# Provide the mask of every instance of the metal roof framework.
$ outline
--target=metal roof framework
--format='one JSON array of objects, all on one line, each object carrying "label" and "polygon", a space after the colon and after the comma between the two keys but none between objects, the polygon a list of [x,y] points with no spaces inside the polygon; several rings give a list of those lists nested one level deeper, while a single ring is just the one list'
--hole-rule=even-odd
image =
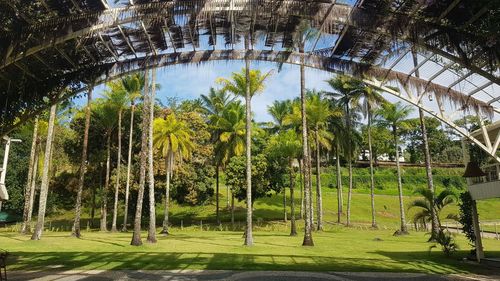
[{"label": "metal roof framework", "polygon": [[[0,8],[5,8],[5,15],[0,11],[0,20],[11,19],[15,28],[0,33],[0,103],[3,107],[0,127],[4,134],[17,123],[29,118],[52,103],[82,91],[94,80],[103,82],[146,67],[154,67],[219,60],[242,60],[246,56],[241,37],[249,33],[252,42],[249,56],[252,60],[296,64],[300,64],[302,56],[307,67],[339,73],[346,73],[362,78],[365,82],[420,108],[440,120],[483,149],[500,162],[494,149],[453,123],[457,118],[471,112],[481,117],[496,120],[500,116],[499,30],[485,34],[477,32],[498,15],[500,8],[489,1],[455,0],[431,1],[393,0],[357,0],[353,6],[336,0],[200,0],[134,1],[110,4],[105,0],[45,0],[23,1],[0,0]],[[311,32],[317,33],[310,42],[306,42],[305,53],[298,53],[293,41],[302,21],[309,23]],[[61,90],[69,86],[71,90],[61,96]],[[464,36],[459,39],[452,37],[458,33]],[[396,92],[391,85],[403,89]]]}]

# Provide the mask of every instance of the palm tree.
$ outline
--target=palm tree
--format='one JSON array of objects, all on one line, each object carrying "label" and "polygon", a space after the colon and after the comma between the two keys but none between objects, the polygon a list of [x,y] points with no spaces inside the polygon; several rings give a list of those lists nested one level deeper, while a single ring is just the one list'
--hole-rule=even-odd
[{"label": "palm tree", "polygon": [[94,117],[103,128],[105,132],[106,140],[106,165],[105,184],[102,193],[100,228],[101,231],[107,231],[107,210],[108,192],[110,179],[111,163],[111,140],[112,132],[116,125],[117,120],[116,118],[117,114],[116,107],[108,100],[100,99],[96,99],[96,105],[93,112]]},{"label": "palm tree", "polygon": [[37,221],[36,227],[34,232],[30,240],[40,240],[44,227],[44,223],[48,191],[49,179],[49,169],[52,153],[52,143],[54,135],[54,129],[56,116],[57,104],[53,104],[50,109],[47,137],[44,160],[43,164],[42,179],[40,190],[39,205]]},{"label": "palm tree", "polygon": [[[352,155],[353,157],[353,132],[354,132],[352,124],[353,120],[352,107],[352,103],[357,97],[360,91],[360,82],[348,76],[340,75],[330,80],[326,81],[335,92],[327,92],[328,95],[336,98],[336,103],[344,108],[345,124],[345,129],[337,132],[339,134],[343,131],[347,137],[345,143],[347,144],[346,151],[346,157],[348,165],[349,182],[347,206],[346,226],[350,225],[351,204],[353,184]],[[337,157],[338,175],[338,180],[337,184],[341,191],[342,185],[340,179],[340,164]],[[338,143],[337,153],[341,145],[342,144]],[[342,212],[342,205],[340,204],[340,208],[339,212]],[[339,215],[339,221],[340,219],[340,214]]]},{"label": "palm tree", "polygon": [[387,103],[382,105],[382,108],[376,112],[376,118],[375,122],[380,125],[384,127],[391,127],[393,135],[394,141],[396,160],[398,183],[398,187],[400,210],[400,215],[401,223],[400,230],[396,233],[401,234],[409,234],[406,225],[406,220],[404,210],[403,192],[402,187],[401,171],[399,159],[398,129],[401,129],[404,125],[405,120],[411,114],[413,110],[410,106],[404,106],[400,101],[395,104]]},{"label": "palm tree", "polygon": [[32,185],[36,174],[37,159],[37,155],[38,129],[38,118],[35,118],[33,125],[33,134],[30,155],[30,159],[28,171],[28,177],[24,197],[23,223],[21,227],[21,234],[25,234],[30,232],[31,216],[28,214],[32,212],[32,205],[34,193],[34,185]]},{"label": "palm tree", "polygon": [[81,228],[80,221],[81,214],[82,196],[84,182],[87,165],[87,161],[88,139],[90,126],[91,108],[93,85],[89,85],[89,91],[87,97],[87,105],[85,109],[85,123],[83,141],[82,148],[82,152],[78,182],[78,186],[76,202],[75,211],[75,216],[74,223],[72,229],[72,236],[79,238],[81,237],[80,228]]},{"label": "palm tree", "polygon": [[323,224],[322,196],[321,191],[321,167],[320,169],[321,156],[320,152],[322,146],[328,150],[331,149],[330,141],[333,139],[333,135],[325,129],[326,123],[331,116],[340,116],[343,114],[339,111],[331,111],[330,104],[328,101],[322,99],[321,93],[311,91],[308,92],[307,109],[307,117],[314,137],[316,154],[316,183],[317,205],[317,230],[323,230]]},{"label": "palm tree", "polygon": [[[273,118],[274,122],[274,126],[271,130],[278,133],[282,132],[284,129],[284,122],[287,117],[291,112],[292,104],[291,100],[285,100],[281,101],[275,100],[271,106],[268,106],[268,112]],[[285,223],[287,222],[286,199],[286,190],[284,187],[283,192],[283,199],[284,219]]]},{"label": "palm tree", "polygon": [[156,118],[154,121],[154,129],[153,140],[155,147],[159,149],[165,159],[166,171],[166,187],[164,217],[162,234],[168,235],[168,231],[169,219],[168,215],[169,203],[170,177],[174,164],[175,158],[188,158],[195,145],[194,144],[191,137],[193,133],[188,124],[184,121],[177,119],[174,113],[170,113],[164,118]]},{"label": "palm tree", "polygon": [[149,226],[148,232],[147,241],[151,243],[156,243],[156,214],[155,210],[156,206],[155,204],[154,189],[154,170],[153,147],[153,132],[155,96],[156,94],[156,87],[155,83],[156,79],[156,68],[152,68],[151,96],[149,102],[148,131],[148,174],[149,196],[149,209],[150,213]]},{"label": "palm tree", "polygon": [[[230,92],[237,96],[245,96],[246,120],[246,140],[245,144],[246,156],[246,166],[247,206],[247,225],[245,235],[245,240],[244,244],[247,246],[253,245],[252,224],[252,216],[251,171],[251,128],[252,124],[251,111],[251,98],[257,94],[263,92],[265,80],[271,75],[271,70],[264,75],[263,76],[259,70],[250,70],[249,61],[248,56],[245,57],[246,67],[240,72],[233,72],[230,80],[223,78],[218,79],[218,82],[223,85],[223,90]],[[248,49],[249,39],[247,34],[245,37],[245,49]]]},{"label": "palm tree", "polygon": [[[225,166],[233,156],[240,156],[243,154],[245,147],[245,109],[238,100],[227,105],[222,112],[221,116],[218,120],[217,125],[219,132],[219,137],[215,143],[214,153],[216,158],[216,163],[221,163],[221,166]],[[231,221],[234,226],[234,194],[233,192],[231,203]]]},{"label": "palm tree", "polygon": [[[220,131],[217,126],[218,123],[224,109],[232,102],[234,102],[234,96],[229,95],[226,91],[216,90],[211,87],[208,95],[201,95],[201,97],[205,110],[208,115],[210,125],[212,129],[212,141],[217,141],[220,136]],[[220,170],[222,163],[216,160],[219,158],[216,155],[215,160],[216,169],[215,173],[216,181],[216,216],[217,224],[220,224],[219,203],[219,176]],[[227,202],[227,207],[229,207],[229,187],[227,187],[227,191],[226,198]]]},{"label": "palm tree", "polygon": [[116,111],[118,116],[117,135],[118,144],[117,151],[117,158],[116,177],[115,188],[114,201],[112,222],[112,226],[111,231],[116,233],[117,229],[117,223],[118,201],[119,190],[120,186],[121,166],[121,141],[122,113],[125,108],[128,101],[127,92],[124,88],[121,81],[116,81],[108,84],[109,90],[105,92],[105,96],[112,107],[114,107]]},{"label": "palm tree", "polygon": [[[139,186],[137,198],[136,210],[134,218],[134,229],[132,238],[131,245],[138,246],[142,245],[141,232],[142,206],[143,204],[144,191],[146,174],[146,170],[148,150],[148,137],[149,133],[148,129],[149,121],[147,117],[149,116],[149,103],[151,103],[149,91],[149,87],[145,87],[143,97],[142,119],[141,126],[142,130],[141,135],[141,149],[139,162]],[[145,84],[149,83],[148,74],[148,69],[146,65],[144,78]]]},{"label": "palm tree", "polygon": [[[428,189],[433,197],[435,193],[433,182],[432,170],[431,165],[431,159],[428,140],[426,127],[425,122],[424,114],[423,110],[419,107],[419,117],[421,129],[423,143],[423,147],[425,158],[425,162],[427,179]],[[439,226],[440,226],[438,214],[435,212],[435,208],[431,208],[431,224],[432,228],[430,241],[435,241],[438,237],[440,231]],[[431,204],[435,201],[431,200]]]},{"label": "palm tree", "polygon": [[[312,190],[310,173],[311,169],[311,162],[308,141],[308,134],[306,104],[305,68],[305,60],[303,55],[300,57],[300,92],[302,128],[303,160],[303,168],[305,211],[305,222],[303,246],[314,246],[312,235],[313,222],[312,213]],[[308,21],[302,20],[298,25],[292,39],[294,49],[298,50],[300,54],[304,54],[305,52],[305,43],[315,37],[318,32],[319,31],[311,28]]]},{"label": "palm tree", "polygon": [[130,119],[129,138],[129,142],[127,164],[127,178],[125,194],[124,214],[122,230],[123,232],[127,231],[128,207],[130,185],[130,181],[132,158],[133,138],[134,118],[135,106],[135,102],[140,96],[145,84],[145,79],[144,74],[138,72],[138,74],[127,76],[121,79],[122,86],[128,94],[128,98],[130,103]]},{"label": "palm tree", "polygon": [[381,104],[386,103],[386,101],[378,91],[374,88],[370,86],[362,84],[361,87],[358,98],[362,100],[361,108],[364,116],[367,120],[368,142],[369,157],[370,169],[371,207],[372,213],[372,228],[378,228],[376,221],[375,200],[374,190],[375,188],[372,146],[371,130],[373,111],[377,109]]},{"label": "palm tree", "polygon": [[300,158],[301,148],[301,142],[299,137],[295,131],[291,129],[282,131],[277,135],[273,136],[270,141],[270,145],[273,149],[275,154],[276,152],[281,156],[287,158],[289,167],[290,185],[290,195],[291,225],[291,229],[290,236],[296,236],[297,232],[295,218],[295,200],[294,193],[295,177],[293,164],[294,160]]},{"label": "palm tree", "polygon": [[[419,208],[419,212],[414,215],[414,223],[421,222],[425,224],[427,222],[432,222],[433,218],[433,214],[435,214],[437,218],[438,225],[437,226],[438,231],[440,231],[441,224],[440,222],[439,215],[443,208],[455,202],[456,200],[456,194],[452,191],[448,189],[444,189],[436,197],[433,192],[427,188],[420,187],[420,188],[415,189],[414,194],[419,196],[422,198],[417,199],[410,203],[409,208]],[[435,238],[431,237],[428,241],[432,241]]]}]

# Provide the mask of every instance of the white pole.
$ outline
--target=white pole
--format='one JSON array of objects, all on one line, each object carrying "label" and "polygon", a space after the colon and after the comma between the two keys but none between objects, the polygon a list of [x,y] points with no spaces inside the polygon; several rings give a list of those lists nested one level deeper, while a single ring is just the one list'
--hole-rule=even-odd
[{"label": "white pole", "polygon": [[17,139],[12,139],[6,136],[4,136],[4,140],[6,140],[6,144],[4,154],[4,158],[1,171],[0,174],[0,196],[1,194],[0,201],[0,212],[2,207],[2,202],[9,199],[9,196],[6,189],[5,185],[5,181],[7,169],[10,147],[11,142],[21,142],[21,140]]}]

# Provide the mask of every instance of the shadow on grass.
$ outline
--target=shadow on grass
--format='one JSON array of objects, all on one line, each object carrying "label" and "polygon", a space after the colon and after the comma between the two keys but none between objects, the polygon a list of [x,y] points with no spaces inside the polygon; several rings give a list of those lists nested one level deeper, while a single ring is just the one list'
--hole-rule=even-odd
[{"label": "shadow on grass", "polygon": [[[361,272],[415,272],[445,274],[450,273],[485,273],[483,268],[463,263],[457,258],[444,258],[442,253],[414,252],[394,252],[374,251],[373,253],[381,256],[381,258],[354,258],[318,256],[312,255],[285,255],[275,254],[271,255],[253,254],[178,252],[163,253],[153,252],[20,252],[12,252],[7,264],[10,270],[20,270],[41,271],[51,269],[128,269],[135,270],[140,269],[149,270],[199,269],[222,270],[281,270]],[[458,253],[457,257],[463,253]]]}]

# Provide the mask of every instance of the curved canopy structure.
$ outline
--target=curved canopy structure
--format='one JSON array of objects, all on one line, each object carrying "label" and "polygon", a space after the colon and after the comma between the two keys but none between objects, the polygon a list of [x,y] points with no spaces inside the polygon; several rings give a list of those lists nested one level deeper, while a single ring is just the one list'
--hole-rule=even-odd
[{"label": "curved canopy structure", "polygon": [[[8,132],[12,125],[35,114],[52,103],[72,95],[91,84],[144,68],[184,63],[197,63],[213,60],[235,60],[248,59],[297,64],[303,63],[309,67],[336,72],[343,72],[360,77],[368,83],[420,107],[449,125],[496,157],[496,153],[453,124],[453,120],[466,113],[472,113],[497,120],[500,113],[499,40],[500,6],[496,1],[480,0],[359,0],[353,3],[336,0],[171,0],[158,1],[140,0],[127,2],[109,3],[105,0],[0,0],[0,101],[2,105],[0,126],[2,133]],[[245,49],[243,42],[245,36],[250,39],[250,50]],[[391,86],[404,89],[396,92]],[[303,48],[298,47],[305,40]]]}]

